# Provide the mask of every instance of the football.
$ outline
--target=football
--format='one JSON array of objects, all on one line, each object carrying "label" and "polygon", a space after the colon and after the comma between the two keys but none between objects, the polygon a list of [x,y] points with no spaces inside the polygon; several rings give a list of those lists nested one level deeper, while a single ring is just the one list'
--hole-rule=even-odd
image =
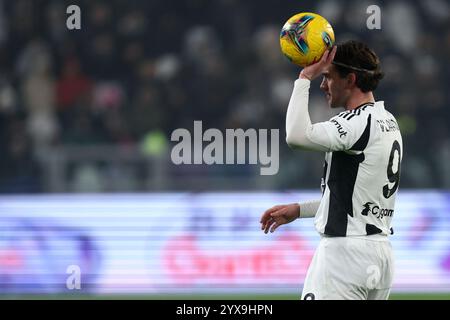
[{"label": "football", "polygon": [[304,67],[317,62],[322,56],[325,51],[333,46],[335,39],[333,28],[327,20],[318,14],[307,12],[303,12],[295,15],[288,19],[282,28],[280,35],[280,42],[281,50],[286,57],[294,64]]}]

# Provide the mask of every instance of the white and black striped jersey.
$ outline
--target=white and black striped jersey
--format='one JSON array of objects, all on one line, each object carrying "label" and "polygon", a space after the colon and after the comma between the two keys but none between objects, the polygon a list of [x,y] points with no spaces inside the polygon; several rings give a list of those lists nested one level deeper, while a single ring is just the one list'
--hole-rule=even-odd
[{"label": "white and black striped jersey", "polygon": [[[395,212],[395,199],[398,190],[403,147],[401,134],[395,117],[385,109],[383,100],[373,103],[366,103],[353,110],[341,112],[328,121],[312,124],[304,123],[305,128],[305,137],[297,133],[300,147],[307,147],[314,150],[326,151],[322,184],[323,195],[315,217],[315,226],[319,233],[330,236],[361,236],[377,234],[387,235],[392,234],[391,221]],[[299,107],[294,104],[308,103],[309,81],[297,80],[289,108],[300,108],[296,111],[291,111],[289,122],[302,117],[301,113],[309,118],[306,106]]]}]

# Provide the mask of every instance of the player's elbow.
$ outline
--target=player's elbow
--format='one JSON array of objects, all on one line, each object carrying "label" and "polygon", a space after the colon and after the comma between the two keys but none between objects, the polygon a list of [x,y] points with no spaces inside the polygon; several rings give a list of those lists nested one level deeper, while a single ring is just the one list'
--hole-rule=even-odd
[{"label": "player's elbow", "polygon": [[287,130],[286,135],[286,140],[285,138],[287,145],[291,148],[293,148],[293,139],[289,132]]},{"label": "player's elbow", "polygon": [[286,141],[287,145],[291,148],[297,148],[295,149],[301,148],[307,145],[308,144],[307,133],[307,127],[300,125],[293,126],[291,125],[286,125]]},{"label": "player's elbow", "polygon": [[295,136],[287,134],[286,138],[286,142],[288,146],[292,149],[297,149],[309,151],[311,150],[326,151],[327,149],[321,146],[314,143],[305,135],[295,135]]},{"label": "player's elbow", "polygon": [[295,149],[295,146],[293,140],[290,136],[286,136],[286,142],[289,147],[293,149],[294,147]]},{"label": "player's elbow", "polygon": [[286,142],[289,147],[293,149],[297,148],[301,148],[303,145],[304,141],[303,141],[304,139],[298,137],[294,137],[294,136],[288,133],[286,136]]}]

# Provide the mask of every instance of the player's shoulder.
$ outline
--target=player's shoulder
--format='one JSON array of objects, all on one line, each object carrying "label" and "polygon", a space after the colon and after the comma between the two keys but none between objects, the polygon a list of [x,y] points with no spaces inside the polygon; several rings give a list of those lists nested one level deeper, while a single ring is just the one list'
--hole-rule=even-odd
[{"label": "player's shoulder", "polygon": [[374,105],[374,103],[373,102],[369,102],[361,105],[356,108],[351,110],[347,110],[339,113],[336,117],[337,118],[345,119],[345,120],[349,121],[353,119],[356,120],[365,120],[367,115],[369,114]]},{"label": "player's shoulder", "polygon": [[389,133],[389,135],[396,134],[400,137],[395,137],[401,139],[401,132],[400,127],[396,118],[390,111],[385,108],[383,100],[382,102],[377,102],[378,105],[377,112],[374,119],[376,123],[376,127],[380,133]]},{"label": "player's shoulder", "polygon": [[364,130],[368,125],[369,127],[373,117],[370,115],[375,112],[374,107],[374,103],[370,102],[361,105],[354,109],[341,112],[332,118],[330,122],[336,123],[349,130],[354,131],[356,135],[362,130]]}]

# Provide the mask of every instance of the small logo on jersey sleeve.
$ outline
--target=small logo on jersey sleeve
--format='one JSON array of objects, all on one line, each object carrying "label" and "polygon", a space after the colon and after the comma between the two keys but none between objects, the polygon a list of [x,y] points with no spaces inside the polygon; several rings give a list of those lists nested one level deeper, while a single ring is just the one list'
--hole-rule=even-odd
[{"label": "small logo on jersey sleeve", "polygon": [[375,216],[379,219],[383,219],[383,217],[392,217],[394,212],[394,209],[381,208],[381,207],[371,202],[366,202],[363,206],[363,210],[361,211],[361,215],[366,216],[370,213]]},{"label": "small logo on jersey sleeve", "polygon": [[330,122],[334,124],[336,127],[340,136],[340,138],[341,138],[347,135],[347,131],[345,131],[341,124],[335,119],[331,119]]}]

